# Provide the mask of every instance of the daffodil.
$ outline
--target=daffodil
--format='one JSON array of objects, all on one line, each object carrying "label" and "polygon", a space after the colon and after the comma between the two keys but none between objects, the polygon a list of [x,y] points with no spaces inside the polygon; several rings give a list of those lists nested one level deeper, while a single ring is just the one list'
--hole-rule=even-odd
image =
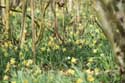
[{"label": "daffodil", "polygon": [[72,69],[68,69],[67,72],[67,74],[72,75],[76,74],[74,73],[76,72]]},{"label": "daffodil", "polygon": [[99,29],[95,29],[95,32],[99,33]]},{"label": "daffodil", "polygon": [[6,41],[4,44],[5,47],[8,47],[8,43]]},{"label": "daffodil", "polygon": [[17,46],[16,47],[15,45],[14,50],[17,51]]},{"label": "daffodil", "polygon": [[54,38],[51,36],[48,38],[52,41],[54,41]]},{"label": "daffodil", "polygon": [[94,71],[96,76],[97,75],[99,74],[99,68],[95,68]]},{"label": "daffodil", "polygon": [[59,45],[55,45],[54,48],[56,50],[60,48]]},{"label": "daffodil", "polygon": [[89,58],[88,60],[89,62],[93,62],[93,58]]},{"label": "daffodil", "polygon": [[8,80],[9,78],[6,74],[3,78],[3,80]]},{"label": "daffodil", "polygon": [[77,63],[77,59],[73,57],[72,56],[71,63],[75,63],[73,64]]},{"label": "daffodil", "polygon": [[64,53],[66,50],[66,48],[61,49],[63,50]]},{"label": "daffodil", "polygon": [[89,68],[91,65],[91,63],[89,62],[86,64]]},{"label": "daffodil", "polygon": [[11,83],[16,83],[16,81],[11,81]]},{"label": "daffodil", "polygon": [[13,64],[11,65],[15,64],[16,60],[15,62],[15,58],[11,58],[10,60],[10,64]]},{"label": "daffodil", "polygon": [[75,42],[76,45],[80,44],[80,42],[81,41],[77,40]]},{"label": "daffodil", "polygon": [[73,35],[73,32],[71,30],[70,35]]},{"label": "daffodil", "polygon": [[44,47],[42,47],[41,50],[43,52],[47,49]]},{"label": "daffodil", "polygon": [[34,73],[34,76],[38,76],[36,75],[41,74],[41,69],[38,67],[36,67],[36,69]]},{"label": "daffodil", "polygon": [[86,72],[88,75],[93,75],[94,72],[89,69],[87,69]]},{"label": "daffodil", "polygon": [[99,55],[102,57],[104,57],[104,54],[102,53]]},{"label": "daffodil", "polygon": [[93,82],[95,80],[93,76],[91,75],[90,74],[87,78],[87,79],[89,82]]},{"label": "daffodil", "polygon": [[37,79],[33,79],[33,83],[38,83],[38,80]]},{"label": "daffodil", "polygon": [[96,44],[98,42],[95,40],[94,39],[93,44]]},{"label": "daffodil", "polygon": [[97,49],[93,49],[93,53],[97,53]]},{"label": "daffodil", "polygon": [[29,83],[27,79],[25,79],[23,83]]},{"label": "daffodil", "polygon": [[82,45],[79,45],[80,50],[82,47]]},{"label": "daffodil", "polygon": [[10,69],[10,63],[8,62],[6,66],[6,68],[5,73],[9,71]]},{"label": "daffodil", "polygon": [[12,41],[8,41],[8,46],[11,48],[13,46],[11,42]]},{"label": "daffodil", "polygon": [[48,46],[52,46],[52,42],[50,40],[48,43]]},{"label": "daffodil", "polygon": [[83,79],[82,78],[78,78],[76,81],[76,83],[82,83],[83,81]]},{"label": "daffodil", "polygon": [[21,52],[20,51],[19,56],[23,56],[23,53]]},{"label": "daffodil", "polygon": [[28,6],[27,11],[31,11],[31,8],[29,7]]},{"label": "daffodil", "polygon": [[26,64],[27,68],[28,67],[33,63],[33,60],[29,59]]}]

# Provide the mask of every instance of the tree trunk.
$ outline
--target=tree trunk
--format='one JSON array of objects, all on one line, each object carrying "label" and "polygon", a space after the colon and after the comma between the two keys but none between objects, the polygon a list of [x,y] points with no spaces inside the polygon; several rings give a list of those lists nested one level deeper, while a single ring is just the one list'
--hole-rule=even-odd
[{"label": "tree trunk", "polygon": [[95,8],[97,12],[98,16],[101,26],[102,27],[100,27],[106,36],[109,40],[112,45],[114,53],[118,62],[120,71],[121,79],[121,83],[125,83],[125,8],[124,10],[125,6],[124,8],[125,3],[121,0],[117,1],[119,0],[96,0]]}]

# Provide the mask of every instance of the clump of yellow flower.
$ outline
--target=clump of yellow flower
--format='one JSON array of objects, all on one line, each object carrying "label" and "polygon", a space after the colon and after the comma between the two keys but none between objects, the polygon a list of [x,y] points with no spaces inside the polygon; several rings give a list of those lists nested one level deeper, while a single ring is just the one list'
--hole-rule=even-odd
[{"label": "clump of yellow flower", "polygon": [[103,57],[105,56],[104,53],[101,53],[100,56]]},{"label": "clump of yellow flower", "polygon": [[93,49],[93,53],[97,53],[97,49]]},{"label": "clump of yellow flower", "polygon": [[82,47],[82,45],[79,45],[80,50]]},{"label": "clump of yellow flower", "polygon": [[70,35],[73,35],[73,33],[74,32],[70,31]]},{"label": "clump of yellow flower", "polygon": [[36,66],[35,70],[33,74],[34,76],[38,76],[38,74],[41,74],[41,69],[40,68]]},{"label": "clump of yellow flower", "polygon": [[95,32],[98,33],[100,32],[99,29],[95,29]]},{"label": "clump of yellow flower", "polygon": [[89,69],[87,69],[86,72],[88,75],[93,75],[95,73]]},{"label": "clump of yellow flower", "polygon": [[51,36],[49,37],[50,41],[54,41],[54,38]]},{"label": "clump of yellow flower", "polygon": [[41,50],[43,52],[47,49],[44,47],[42,47]]},{"label": "clump of yellow flower", "polygon": [[53,42],[51,41],[49,41],[48,44],[48,46],[51,46],[49,47],[53,46]]},{"label": "clump of yellow flower", "polygon": [[38,80],[37,79],[33,79],[33,83],[38,83]]},{"label": "clump of yellow flower", "polygon": [[92,57],[88,59],[88,62],[93,62],[93,58]]},{"label": "clump of yellow flower", "polygon": [[85,42],[85,40],[81,39],[79,39],[75,41],[75,44],[78,45],[83,45]]},{"label": "clump of yellow flower", "polygon": [[28,6],[27,11],[31,11],[31,8],[29,7]]},{"label": "clump of yellow flower", "polygon": [[24,55],[21,51],[19,54],[19,57],[22,59],[24,59]]},{"label": "clump of yellow flower", "polygon": [[26,65],[28,66],[32,64],[33,62],[33,60],[29,59]]},{"label": "clump of yellow flower", "polygon": [[53,47],[54,45],[54,38],[50,36],[49,38],[48,45],[49,47]]},{"label": "clump of yellow flower", "polygon": [[15,58],[11,58],[10,61],[11,66],[12,65],[15,64],[16,60],[15,62]]},{"label": "clump of yellow flower", "polygon": [[25,60],[24,59],[23,64],[28,67],[32,64],[33,64],[33,60],[29,59],[30,60]]},{"label": "clump of yellow flower", "polygon": [[10,48],[13,46],[11,42],[12,41],[6,41],[8,42],[3,42],[5,43],[1,46],[7,48],[9,47]]},{"label": "clump of yellow flower", "polygon": [[6,66],[6,68],[5,73],[9,71],[10,70],[10,66],[11,66],[9,62],[8,62]]},{"label": "clump of yellow flower", "polygon": [[72,40],[70,39],[68,39],[67,42],[68,43],[72,42]]},{"label": "clump of yellow flower", "polygon": [[87,79],[89,82],[93,82],[95,80],[93,76],[92,75],[88,75]]},{"label": "clump of yellow flower", "polygon": [[59,45],[55,44],[54,48],[52,49],[57,50],[61,47]]},{"label": "clump of yellow flower", "polygon": [[15,46],[14,49],[16,52],[18,47],[16,46]]},{"label": "clump of yellow flower", "polygon": [[82,78],[78,78],[76,81],[76,83],[82,83],[83,81],[83,79]]},{"label": "clump of yellow flower", "polygon": [[94,69],[95,75],[98,75],[100,70],[98,69],[100,68],[96,68]]},{"label": "clump of yellow flower", "polygon": [[67,75],[74,75],[75,73],[76,72],[72,69],[69,69],[66,71]]},{"label": "clump of yellow flower", "polygon": [[66,50],[66,48],[61,49],[63,50],[64,53]]},{"label": "clump of yellow flower", "polygon": [[4,42],[4,46],[7,47],[9,46],[7,42]]},{"label": "clump of yellow flower", "polygon": [[8,41],[8,45],[10,48],[13,47],[12,43],[10,42],[12,41]]},{"label": "clump of yellow flower", "polygon": [[25,46],[25,51],[28,52],[29,50],[27,46]]},{"label": "clump of yellow flower", "polygon": [[9,78],[6,74],[3,78],[3,80],[8,80]]},{"label": "clump of yellow flower", "polygon": [[76,40],[75,43],[77,45],[81,44],[80,43],[80,40]]},{"label": "clump of yellow flower", "polygon": [[23,83],[29,83],[27,79],[25,79]]},{"label": "clump of yellow flower", "polygon": [[96,44],[97,42],[97,40],[95,40],[94,39],[93,44]]},{"label": "clump of yellow flower", "polygon": [[71,59],[71,63],[76,64],[77,63],[77,59],[73,57]]},{"label": "clump of yellow flower", "polygon": [[93,48],[97,42],[97,40],[93,40],[92,45]]},{"label": "clump of yellow flower", "polygon": [[12,81],[11,83],[16,83],[16,81]]}]

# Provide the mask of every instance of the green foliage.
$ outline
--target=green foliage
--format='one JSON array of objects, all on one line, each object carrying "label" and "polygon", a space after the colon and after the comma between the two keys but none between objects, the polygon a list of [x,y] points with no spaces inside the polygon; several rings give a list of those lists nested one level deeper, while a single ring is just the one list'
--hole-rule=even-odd
[{"label": "green foliage", "polygon": [[[49,9],[47,10],[45,18],[45,29],[43,39],[39,41],[41,43],[37,46],[36,51],[36,61],[37,62],[33,62],[32,52],[31,29],[31,20],[27,18],[26,25],[26,40],[24,46],[20,50],[19,46],[20,28],[21,22],[21,18],[20,14],[14,13],[11,15],[10,20],[11,25],[10,25],[13,31],[12,38],[12,40],[8,40],[6,41],[0,42],[0,72],[2,76],[3,81],[1,82],[6,83],[8,83],[8,80],[14,83],[67,83],[100,83],[102,82],[107,83],[111,81],[113,83],[117,83],[115,82],[119,80],[116,75],[112,74],[111,75],[114,79],[110,79],[110,75],[107,74],[102,74],[108,70],[113,70],[118,67],[115,63],[114,57],[109,43],[102,32],[99,28],[99,26],[93,20],[97,18],[93,15],[94,12],[92,8],[92,3],[90,0],[86,0],[86,2],[81,1],[79,6],[80,8],[79,17],[77,17],[76,10],[72,8],[72,11],[67,13],[67,10],[64,9],[63,15],[61,11],[61,9],[57,9],[57,13],[58,23],[59,33],[64,39],[64,41],[62,41],[58,38],[54,36],[53,35],[53,25],[53,21],[54,17],[50,14],[53,12]],[[95,72],[96,69],[99,69],[99,72],[103,72],[101,74],[97,75],[94,74],[90,75],[90,79],[86,77],[89,76],[86,72],[87,70],[91,71],[88,73]],[[41,10],[36,10],[35,14],[39,22],[40,17],[39,12]],[[4,40],[4,36],[1,34],[0,40]],[[89,79],[93,81],[94,82],[90,82],[86,80]],[[6,75],[9,78],[4,79]],[[36,27],[39,31],[40,27]],[[77,5],[76,4],[73,8],[77,7]],[[78,2],[74,1],[74,4]],[[2,29],[0,29],[0,32],[2,32]],[[75,74],[71,72],[75,71]],[[71,70],[68,69],[73,69],[73,71]],[[1,24],[0,27],[2,27]],[[35,67],[34,64],[35,63]]]}]

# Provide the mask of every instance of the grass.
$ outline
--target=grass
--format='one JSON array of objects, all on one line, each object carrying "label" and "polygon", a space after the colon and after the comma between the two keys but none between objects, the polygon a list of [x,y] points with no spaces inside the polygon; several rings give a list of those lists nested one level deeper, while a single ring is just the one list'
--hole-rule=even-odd
[{"label": "grass", "polygon": [[[32,65],[32,67],[28,68],[24,68],[19,71],[15,72],[14,70],[11,74],[12,78],[8,80],[12,82],[10,83],[119,83],[120,78],[118,78],[117,73],[112,71],[111,72],[106,70],[107,71],[103,71],[97,68],[94,69],[94,70],[78,68],[73,65],[72,64],[72,68],[68,69],[56,70],[51,70],[53,69],[49,70],[43,71],[39,68],[40,67],[36,65]],[[8,83],[8,81],[3,81],[0,83]],[[7,80],[9,79],[4,79]]]}]

